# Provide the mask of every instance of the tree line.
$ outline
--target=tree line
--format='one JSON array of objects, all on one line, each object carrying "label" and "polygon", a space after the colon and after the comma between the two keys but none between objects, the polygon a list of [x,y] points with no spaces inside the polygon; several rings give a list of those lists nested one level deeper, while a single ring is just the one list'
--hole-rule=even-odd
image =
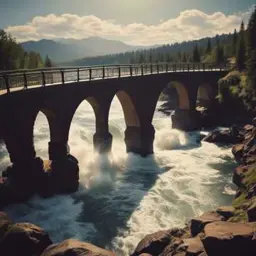
[{"label": "tree line", "polygon": [[42,60],[42,58],[40,54],[32,51],[30,52],[26,52],[16,41],[11,35],[0,29],[0,57],[1,55],[0,62],[0,71],[3,70],[26,69],[30,69],[48,67],[54,66],[53,65],[49,57],[47,55],[45,60]]}]

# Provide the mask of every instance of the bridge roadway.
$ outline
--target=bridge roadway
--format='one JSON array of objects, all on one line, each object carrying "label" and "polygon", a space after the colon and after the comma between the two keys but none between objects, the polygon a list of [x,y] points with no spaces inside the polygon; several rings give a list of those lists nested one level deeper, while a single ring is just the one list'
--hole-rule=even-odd
[{"label": "bridge roadway", "polygon": [[104,79],[110,79],[127,77],[149,75],[167,73],[202,72],[215,72],[227,70],[227,67],[223,65],[218,66],[205,63],[152,63],[150,64],[120,65],[95,66],[87,67],[54,68],[30,70],[21,70],[0,72],[0,95],[16,91],[32,88],[54,85],[64,84],[76,82],[81,82]]}]

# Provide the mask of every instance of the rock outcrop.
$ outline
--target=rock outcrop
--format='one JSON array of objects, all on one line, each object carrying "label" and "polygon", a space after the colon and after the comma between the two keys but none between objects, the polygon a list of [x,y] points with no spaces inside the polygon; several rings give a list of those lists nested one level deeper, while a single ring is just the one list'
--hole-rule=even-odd
[{"label": "rock outcrop", "polygon": [[114,253],[98,247],[93,245],[89,243],[77,241],[77,240],[70,239],[62,242],[58,244],[54,244],[45,249],[41,256],[87,256],[85,255],[92,256],[115,256],[115,254]]}]

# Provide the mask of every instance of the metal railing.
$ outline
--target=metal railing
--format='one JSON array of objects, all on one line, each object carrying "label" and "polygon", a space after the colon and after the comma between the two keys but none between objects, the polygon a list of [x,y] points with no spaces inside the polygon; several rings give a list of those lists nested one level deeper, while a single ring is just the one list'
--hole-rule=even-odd
[{"label": "metal railing", "polygon": [[43,69],[6,71],[0,73],[0,91],[4,90],[8,93],[15,90],[22,89],[26,89],[34,87],[42,87],[57,84],[64,84],[73,82],[88,81],[99,79],[105,79],[127,77],[148,75],[152,74],[176,72],[193,72],[216,71],[223,71],[228,70],[228,67],[224,65],[217,65],[205,63],[149,63],[145,64],[119,65],[94,66],[82,67],[47,68]]}]

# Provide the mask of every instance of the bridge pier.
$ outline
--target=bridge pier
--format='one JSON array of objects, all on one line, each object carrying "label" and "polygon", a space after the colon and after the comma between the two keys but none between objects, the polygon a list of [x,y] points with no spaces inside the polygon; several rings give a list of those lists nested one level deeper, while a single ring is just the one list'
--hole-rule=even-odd
[{"label": "bridge pier", "polygon": [[52,194],[67,193],[71,193],[77,191],[79,184],[79,171],[78,160],[70,154],[69,146],[67,142],[59,142],[50,141],[48,145],[49,145],[49,150],[48,148],[49,153],[50,165],[50,175],[48,176],[48,180],[46,180],[48,187],[45,191],[44,187],[42,191],[43,196],[47,196]]},{"label": "bridge pier", "polygon": [[188,110],[176,109],[174,115],[170,116],[172,117],[172,128],[181,130],[186,131],[191,131],[200,128],[200,114],[195,110]]},{"label": "bridge pier", "polygon": [[154,139],[155,135],[155,130],[154,128],[151,124],[147,126],[142,127],[144,128],[138,127],[128,126],[125,131],[125,140],[127,152],[131,152],[134,153],[139,154],[143,157],[147,157],[146,156],[154,153],[153,146]]},{"label": "bridge pier", "polygon": [[100,153],[107,153],[111,151],[112,147],[112,142],[113,138],[111,133],[108,132],[104,134],[95,133],[93,137],[94,148],[95,150],[96,151]]}]

